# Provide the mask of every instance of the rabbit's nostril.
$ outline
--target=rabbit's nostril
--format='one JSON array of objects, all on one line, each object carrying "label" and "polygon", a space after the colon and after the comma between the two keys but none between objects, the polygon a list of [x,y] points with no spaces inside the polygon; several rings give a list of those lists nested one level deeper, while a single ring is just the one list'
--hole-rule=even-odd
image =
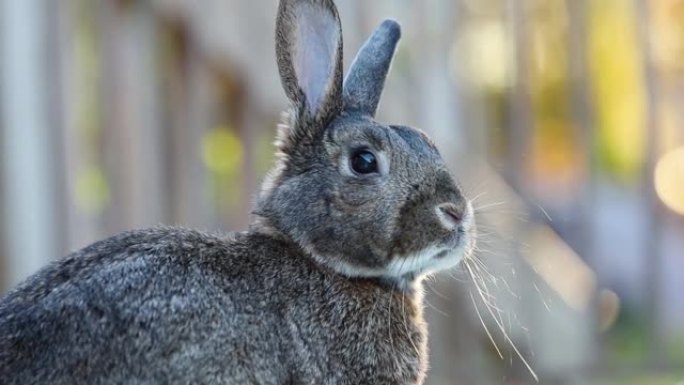
[{"label": "rabbit's nostril", "polygon": [[461,219],[461,213],[457,211],[456,207],[448,206],[446,207],[441,207],[440,209],[446,214],[452,218],[455,222],[459,222]]},{"label": "rabbit's nostril", "polygon": [[454,228],[458,226],[461,222],[464,214],[464,210],[458,205],[450,203],[446,203],[438,206],[439,214],[440,219],[447,228]]}]

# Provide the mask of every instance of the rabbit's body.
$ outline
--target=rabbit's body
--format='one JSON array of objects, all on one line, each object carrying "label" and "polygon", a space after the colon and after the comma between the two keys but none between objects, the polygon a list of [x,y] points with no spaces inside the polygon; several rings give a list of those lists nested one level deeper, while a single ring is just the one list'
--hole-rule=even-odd
[{"label": "rabbit's body", "polygon": [[183,229],[161,228],[126,233],[94,244],[46,268],[9,294],[0,304],[0,379],[2,384],[111,384],[115,383],[234,384],[362,384],[414,384],[419,380],[424,362],[425,334],[420,309],[412,293],[398,292],[383,284],[367,279],[350,280],[320,266],[287,241],[254,232],[235,234],[221,238]]},{"label": "rabbit's body", "polygon": [[427,364],[425,332],[420,297],[422,276],[455,266],[473,250],[475,229],[472,208],[453,179],[434,144],[423,132],[409,127],[381,124],[373,119],[400,34],[398,23],[384,22],[361,49],[343,83],[341,22],[332,0],[281,0],[276,25],[276,53],[283,87],[292,105],[288,121],[279,127],[277,145],[278,161],[261,189],[249,231],[221,238],[186,230],[162,229],[132,232],[98,242],[42,270],[0,301],[0,384],[109,384],[132,383],[173,384],[422,384]]}]

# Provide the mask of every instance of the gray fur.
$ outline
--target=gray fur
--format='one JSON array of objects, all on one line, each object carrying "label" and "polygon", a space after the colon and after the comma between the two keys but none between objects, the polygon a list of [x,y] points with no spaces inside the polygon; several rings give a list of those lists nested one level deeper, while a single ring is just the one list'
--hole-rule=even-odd
[{"label": "gray fur", "polygon": [[[391,348],[375,339],[394,338],[394,349],[412,349],[403,330],[400,293],[388,291],[373,281],[350,281],[317,266],[291,243],[255,233],[234,234],[228,237],[218,237],[181,229],[164,228],[127,233],[96,243],[46,268],[6,296],[0,305],[0,381],[4,384],[104,384],[128,383],[220,384],[363,383],[365,378],[385,378],[375,383],[394,383],[404,366],[413,367],[418,362],[393,362]],[[359,311],[376,306],[377,316],[354,323]],[[403,313],[410,319],[419,317],[419,309],[409,300]],[[422,336],[414,325],[408,324],[415,343],[423,348]],[[415,369],[407,376],[417,378],[419,372]]]},{"label": "gray fur", "polygon": [[[277,25],[277,55],[284,88],[293,105],[289,120],[279,129],[278,162],[263,185],[248,232],[217,236],[176,228],[131,231],[96,243],[50,265],[0,299],[0,383],[11,384],[422,384],[427,366],[426,331],[423,319],[420,280],[426,273],[452,266],[469,253],[474,243],[473,213],[430,140],[420,131],[407,127],[382,125],[360,110],[344,108],[341,92],[341,37],[336,66],[321,94],[312,99],[307,86],[301,87],[292,60],[296,43],[291,32],[305,16],[328,11],[326,19],[337,24],[322,27],[327,32],[341,27],[331,0],[281,0]],[[349,171],[349,155],[360,146],[374,151],[381,165],[377,174],[360,176]],[[446,223],[434,210],[447,202],[464,221]],[[307,100],[324,101],[314,109]],[[297,67],[311,69],[314,62]]]},{"label": "gray fur", "polygon": [[375,31],[360,50],[353,62],[344,82],[344,97],[345,107],[350,110],[357,110],[372,117],[375,115],[384,86],[385,80],[396,48],[401,35],[400,25],[394,20],[385,20]]}]

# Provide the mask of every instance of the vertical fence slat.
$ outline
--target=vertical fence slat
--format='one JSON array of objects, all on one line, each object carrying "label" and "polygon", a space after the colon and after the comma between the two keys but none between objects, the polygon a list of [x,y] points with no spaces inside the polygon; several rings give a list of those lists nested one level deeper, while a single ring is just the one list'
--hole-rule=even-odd
[{"label": "vertical fence slat", "polygon": [[66,129],[64,116],[66,103],[62,100],[65,79],[64,72],[64,53],[68,45],[64,30],[64,20],[71,7],[70,1],[59,2],[47,2],[45,7],[46,13],[45,27],[47,31],[44,48],[47,59],[44,63],[46,76],[45,93],[48,101],[47,112],[48,121],[53,123],[48,133],[48,138],[53,148],[52,158],[54,191],[55,217],[50,225],[54,228],[56,248],[51,256],[56,258],[67,253],[70,247],[69,240],[72,233],[71,228],[67,224],[70,210],[67,180],[63,177],[67,172],[67,165],[65,161],[65,145],[64,138]]},{"label": "vertical fence slat", "polygon": [[506,10],[511,39],[511,51],[510,55],[513,71],[511,71],[513,78],[512,91],[509,97],[509,108],[510,128],[508,138],[509,145],[507,166],[504,171],[511,186],[519,192],[522,187],[521,174],[525,172],[532,127],[532,102],[530,98],[530,69],[529,62],[530,58],[528,33],[527,8],[530,2],[522,0],[506,0]]},{"label": "vertical fence slat", "polygon": [[104,119],[103,125],[105,134],[104,148],[107,168],[112,181],[112,211],[116,213],[109,231],[116,232],[124,229],[152,226],[164,220],[163,211],[166,197],[163,180],[162,132],[160,125],[156,88],[157,82],[154,70],[155,50],[154,18],[150,6],[142,3],[127,4],[107,3],[100,15],[104,26],[103,73],[107,74],[103,89]]},{"label": "vertical fence slat", "polygon": [[55,186],[53,178],[52,151],[47,113],[47,99],[44,91],[45,75],[43,65],[45,61],[45,29],[46,3],[40,0],[0,1],[2,19],[0,23],[3,51],[0,55],[4,62],[1,78],[3,97],[3,147],[0,151],[6,181],[2,211],[6,221],[9,283],[13,284],[42,267],[55,252],[54,213]]},{"label": "vertical fence slat", "polygon": [[658,367],[663,364],[664,357],[663,350],[664,346],[661,331],[662,323],[660,319],[662,315],[661,293],[663,258],[661,247],[663,224],[664,219],[660,207],[654,184],[654,170],[660,154],[659,143],[659,121],[658,117],[659,95],[659,77],[655,66],[652,49],[651,30],[651,15],[650,8],[653,2],[642,0],[634,0],[635,7],[637,36],[643,62],[643,78],[646,97],[646,113],[644,142],[646,158],[642,172],[642,193],[646,214],[644,221],[645,240],[643,260],[646,308],[649,345],[649,359],[651,365]]},{"label": "vertical fence slat", "polygon": [[422,43],[417,52],[417,60],[416,67],[420,68],[418,85],[419,125],[432,135],[439,145],[443,156],[448,163],[454,163],[456,154],[460,154],[465,147],[461,140],[462,129],[459,118],[460,110],[460,101],[457,96],[456,86],[451,80],[448,58],[453,38],[452,22],[455,18],[455,7],[452,1],[434,0],[420,2],[421,11],[420,28],[420,39]]},{"label": "vertical fence slat", "polygon": [[[568,15],[568,59],[570,103],[571,119],[584,160],[583,180],[577,207],[578,215],[573,229],[577,234],[574,246],[580,255],[590,266],[596,262],[594,252],[594,224],[596,181],[595,130],[591,83],[592,79],[589,68],[588,47],[587,0],[565,0],[565,4]],[[593,359],[588,361],[596,368],[601,365],[603,357],[602,337],[598,333],[598,323],[599,317],[597,313],[599,306],[597,295],[594,293],[588,313],[592,336],[591,340]]]},{"label": "vertical fence slat", "polygon": [[592,250],[593,200],[596,162],[594,154],[594,125],[591,90],[591,79],[587,54],[588,50],[587,15],[586,0],[566,0],[569,19],[568,34],[569,66],[569,85],[571,118],[585,162],[584,167],[584,184],[579,201],[583,203],[577,207],[581,212],[579,225],[575,227],[581,233],[578,238],[579,252],[585,259],[591,260]]},{"label": "vertical fence slat", "polygon": [[[0,216],[0,293],[4,292],[9,287],[10,273],[8,268],[9,262],[9,252],[6,238],[8,222],[3,216]],[[4,140],[5,132],[8,128],[4,116],[4,100],[7,96],[1,91],[4,86],[1,74],[0,76],[0,150],[5,148]],[[6,184],[7,180],[5,174],[5,167],[2,167],[5,161],[4,155],[0,154],[0,209],[3,209],[6,201]],[[5,51],[5,32],[3,28],[0,28],[0,74],[5,72],[4,66],[5,61],[1,59]],[[5,15],[4,7],[0,6],[0,21],[5,19]]]}]

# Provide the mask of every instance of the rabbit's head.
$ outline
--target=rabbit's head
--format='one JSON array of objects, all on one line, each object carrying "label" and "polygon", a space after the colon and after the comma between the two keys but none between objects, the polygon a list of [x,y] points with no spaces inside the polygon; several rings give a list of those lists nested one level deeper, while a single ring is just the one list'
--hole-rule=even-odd
[{"label": "rabbit's head", "polygon": [[381,124],[373,119],[400,34],[399,24],[389,20],[382,23],[361,49],[343,82],[342,33],[338,14],[332,0],[281,0],[277,19],[276,42],[277,60],[283,86],[293,106],[288,121],[280,126],[277,143],[279,155],[276,167],[265,181],[255,212],[258,224],[291,238],[321,263],[349,277],[379,277],[398,284],[408,283],[421,274],[454,266],[473,249],[474,241],[474,220],[471,206],[450,174],[433,142],[423,132],[410,127]]}]

